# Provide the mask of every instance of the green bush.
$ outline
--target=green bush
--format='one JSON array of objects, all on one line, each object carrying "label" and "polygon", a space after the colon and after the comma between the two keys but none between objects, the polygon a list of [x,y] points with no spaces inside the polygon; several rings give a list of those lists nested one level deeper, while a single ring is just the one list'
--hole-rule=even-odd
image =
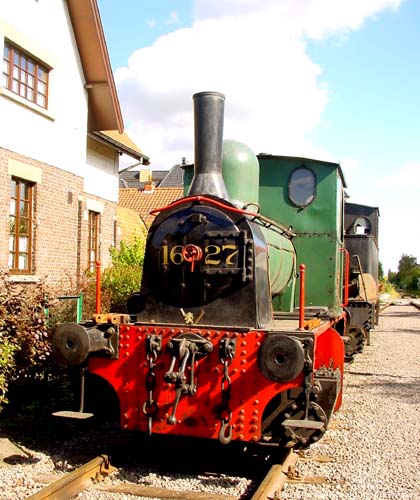
[{"label": "green bush", "polygon": [[119,249],[111,247],[110,251],[112,262],[112,266],[106,269],[103,273],[101,282],[102,290],[102,294],[109,303],[110,311],[124,313],[126,312],[126,302],[128,297],[134,292],[139,290],[143,269],[145,242],[143,237],[137,237],[130,243],[121,242]]}]

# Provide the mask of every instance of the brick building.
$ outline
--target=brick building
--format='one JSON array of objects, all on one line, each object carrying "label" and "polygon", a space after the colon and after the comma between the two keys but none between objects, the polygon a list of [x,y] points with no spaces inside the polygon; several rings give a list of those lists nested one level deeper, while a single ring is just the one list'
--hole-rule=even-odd
[{"label": "brick building", "polygon": [[41,277],[52,283],[60,282],[66,275],[75,279],[99,259],[104,267],[109,264],[109,247],[118,243],[119,233],[117,211],[120,155],[129,155],[135,162],[148,164],[148,159],[123,132],[123,122],[96,0],[55,0],[51,2],[39,2],[35,0],[3,0],[0,10],[0,50],[3,55],[0,88],[0,270],[7,271],[15,281],[35,281]]}]

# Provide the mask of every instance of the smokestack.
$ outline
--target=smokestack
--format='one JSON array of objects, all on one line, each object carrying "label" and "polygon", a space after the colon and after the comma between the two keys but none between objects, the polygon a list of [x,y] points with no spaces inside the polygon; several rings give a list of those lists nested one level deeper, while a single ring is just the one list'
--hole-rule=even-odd
[{"label": "smokestack", "polygon": [[194,127],[195,147],[194,176],[189,190],[188,195],[210,194],[228,200],[229,195],[222,176],[222,154],[223,132],[224,104],[225,96],[217,92],[201,92],[193,95],[194,109]]}]

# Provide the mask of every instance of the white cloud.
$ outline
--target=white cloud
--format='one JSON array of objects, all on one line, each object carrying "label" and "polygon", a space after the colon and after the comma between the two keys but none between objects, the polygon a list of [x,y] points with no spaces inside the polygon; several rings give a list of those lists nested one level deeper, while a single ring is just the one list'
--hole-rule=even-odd
[{"label": "white cloud", "polygon": [[356,185],[356,180],[359,176],[361,168],[360,161],[354,158],[345,157],[339,160],[345,179],[347,185],[351,187],[351,186]]},{"label": "white cloud", "polygon": [[[151,159],[153,168],[168,168],[184,156],[191,157],[193,148],[192,93],[204,90],[215,90],[226,94],[225,137],[235,138],[246,143],[257,152],[268,152],[311,156],[320,152],[307,141],[307,134],[319,123],[329,98],[329,88],[322,80],[322,70],[306,53],[305,36],[319,37],[358,27],[366,18],[388,7],[396,7],[401,0],[357,0],[336,2],[336,0],[268,0],[264,2],[257,0],[195,0],[195,21],[192,27],[178,30],[158,39],[154,45],[136,51],[130,56],[127,67],[117,69],[115,76],[127,131]],[[179,20],[175,10],[171,15],[173,21]]]},{"label": "white cloud", "polygon": [[411,161],[389,173],[383,176],[378,182],[378,186],[383,189],[400,190],[400,189],[404,190],[403,196],[405,197],[409,191],[414,191],[418,192],[420,188],[420,161]]},{"label": "white cloud", "polygon": [[194,12],[197,19],[219,19],[225,17],[250,16],[254,17],[263,14],[280,21],[280,27],[284,28],[281,20],[286,19],[289,30],[315,38],[320,38],[335,33],[340,34],[347,31],[359,28],[367,18],[372,16],[386,8],[397,8],[403,0],[298,0],[267,0],[263,3],[259,0],[211,0],[196,0]]}]

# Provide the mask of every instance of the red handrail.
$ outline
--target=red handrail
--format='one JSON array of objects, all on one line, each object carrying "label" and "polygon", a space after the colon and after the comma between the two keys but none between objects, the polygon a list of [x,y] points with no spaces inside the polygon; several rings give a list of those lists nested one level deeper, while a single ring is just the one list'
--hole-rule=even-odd
[{"label": "red handrail", "polygon": [[300,270],[300,293],[299,316],[299,330],[304,330],[304,326],[305,302],[305,271],[306,267],[305,264],[300,264],[299,268]]},{"label": "red handrail", "polygon": [[172,208],[184,203],[197,201],[198,202],[206,202],[235,213],[237,213],[254,217],[259,217],[259,213],[248,211],[234,207],[208,197],[199,195],[195,195],[197,196],[193,196],[180,199],[168,205],[168,206],[152,210],[149,214],[154,215]]},{"label": "red handrail", "polygon": [[96,271],[96,314],[100,314],[101,312],[101,263],[100,261],[96,261],[95,265]]},{"label": "red handrail", "polygon": [[339,250],[344,253],[344,280],[343,289],[344,295],[343,302],[340,306],[344,307],[348,304],[349,288],[350,263],[350,258],[348,250],[343,247]]}]

